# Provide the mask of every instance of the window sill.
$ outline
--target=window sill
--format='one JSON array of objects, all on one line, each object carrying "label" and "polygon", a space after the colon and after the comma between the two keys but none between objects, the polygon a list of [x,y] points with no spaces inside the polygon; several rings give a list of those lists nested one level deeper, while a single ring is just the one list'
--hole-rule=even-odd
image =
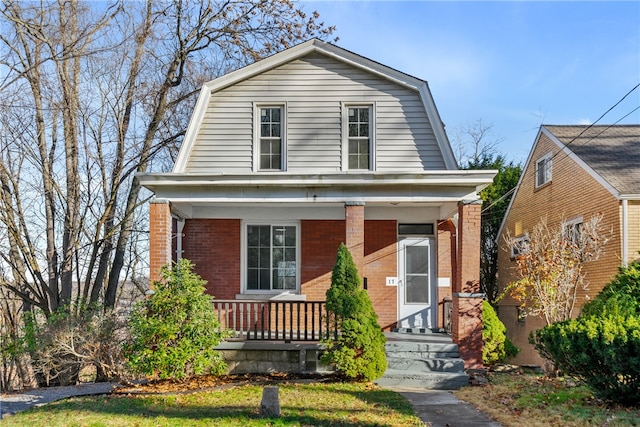
[{"label": "window sill", "polygon": [[300,294],[296,294],[288,292],[276,293],[253,293],[248,292],[241,294],[236,294],[236,300],[253,300],[276,301],[280,300],[285,301],[306,301],[306,295]]}]

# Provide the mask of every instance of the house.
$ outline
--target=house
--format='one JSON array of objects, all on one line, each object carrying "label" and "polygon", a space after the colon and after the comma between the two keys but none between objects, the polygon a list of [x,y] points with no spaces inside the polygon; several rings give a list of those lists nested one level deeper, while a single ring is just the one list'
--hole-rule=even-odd
[{"label": "house", "polygon": [[[515,255],[506,247],[504,237],[507,233],[514,238],[526,239],[528,231],[545,216],[550,227],[562,221],[578,230],[581,223],[598,214],[603,214],[603,227],[613,233],[599,259],[585,264],[585,271],[588,288],[578,293],[574,316],[578,314],[586,299],[599,293],[617,272],[620,266],[638,258],[640,247],[640,125],[578,125],[560,126],[542,125],[539,130],[501,228],[499,240],[503,247],[498,256],[498,281],[501,289],[517,278],[515,270]],[[544,326],[542,319],[530,316],[525,318],[519,311],[519,302],[506,297],[499,305],[499,316],[506,326],[508,337],[522,350],[516,359],[515,363],[540,365],[543,361],[528,342],[529,333]]]},{"label": "house", "polygon": [[[349,247],[384,330],[444,327],[444,297],[453,296],[453,335],[470,364],[477,364],[481,347],[478,280],[479,264],[480,206],[477,193],[492,181],[495,171],[459,171],[442,122],[426,82],[315,38],[204,84],[172,172],[137,175],[142,185],[155,193],[150,205],[150,272],[154,280],[161,266],[180,256],[192,260],[197,273],[208,281],[207,290],[220,302],[260,301],[323,302],[339,245],[343,242]],[[230,316],[254,324],[260,323],[257,313]],[[312,310],[293,304],[291,310]],[[310,321],[306,311],[302,323]]]}]

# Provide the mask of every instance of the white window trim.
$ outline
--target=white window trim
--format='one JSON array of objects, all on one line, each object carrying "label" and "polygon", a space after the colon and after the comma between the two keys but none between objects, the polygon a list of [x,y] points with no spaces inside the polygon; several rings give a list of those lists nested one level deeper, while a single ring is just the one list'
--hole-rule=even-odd
[{"label": "white window trim", "polygon": [[[350,170],[348,164],[348,143],[349,139],[348,130],[348,108],[362,108],[366,107],[370,109],[370,152],[369,167],[368,171],[374,171],[376,170],[376,124],[377,110],[375,102],[342,102],[341,107],[341,125],[342,147],[342,171],[346,171]],[[355,171],[367,171],[364,169],[352,169]]]},{"label": "white window trim", "polygon": [[[553,155],[552,153],[548,153],[536,160],[535,165],[535,188],[539,188],[547,184],[552,181],[553,177],[553,160],[552,162]],[[540,164],[543,162],[548,162],[549,164],[548,178],[541,184],[538,179],[539,175]]]},{"label": "white window trim", "polygon": [[[261,103],[253,102],[253,163],[252,167],[254,172],[279,172],[287,170],[287,131],[288,127],[287,122],[287,102],[265,103]],[[260,170],[260,128],[261,124],[260,119],[260,108],[282,108],[281,117],[281,140],[282,138],[281,168],[277,170]]]},{"label": "white window trim", "polygon": [[[242,220],[241,225],[241,270],[240,274],[241,282],[241,294],[243,298],[252,298],[261,299],[273,297],[279,295],[299,295],[301,290],[301,249],[300,245],[301,239],[301,230],[299,221],[292,221],[264,220],[260,221],[254,220]],[[247,289],[247,255],[248,245],[247,238],[248,232],[247,228],[249,225],[292,226],[296,227],[296,290],[285,290],[281,289],[271,290],[261,290]]]}]

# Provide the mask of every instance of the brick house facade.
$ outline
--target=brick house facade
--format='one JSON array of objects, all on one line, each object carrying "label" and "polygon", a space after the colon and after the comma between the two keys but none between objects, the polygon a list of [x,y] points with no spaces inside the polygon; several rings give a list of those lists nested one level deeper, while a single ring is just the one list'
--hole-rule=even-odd
[{"label": "brick house facade", "polygon": [[[515,260],[506,246],[504,238],[507,233],[514,237],[526,236],[528,231],[545,216],[550,227],[554,227],[561,221],[579,223],[597,214],[603,214],[602,224],[604,229],[612,233],[603,253],[597,261],[586,263],[584,267],[588,288],[578,292],[574,316],[578,314],[586,299],[597,295],[617,272],[620,265],[638,259],[640,247],[640,139],[640,126],[634,125],[594,126],[541,126],[502,225],[499,241],[501,248],[498,255],[498,282],[502,289],[518,278],[515,269]],[[514,363],[539,365],[544,362],[528,342],[529,333],[546,325],[541,318],[530,316],[526,318],[519,316],[519,303],[508,297],[500,302],[499,316],[507,328],[508,336],[521,351]],[[548,176],[544,176],[541,170],[543,164],[549,168]]]},{"label": "brick house facade", "polygon": [[444,326],[443,299],[449,296],[453,301],[453,334],[469,367],[481,366],[481,313],[477,309],[481,296],[479,292],[480,209],[477,193],[492,181],[495,171],[459,171],[426,82],[321,41],[311,40],[204,85],[172,173],[138,174],[141,183],[156,194],[150,205],[150,278],[155,280],[162,265],[183,256],[193,262],[197,273],[207,280],[207,291],[218,300],[272,300],[324,301],[339,244],[345,243],[350,250],[384,330],[399,328],[438,328]]}]

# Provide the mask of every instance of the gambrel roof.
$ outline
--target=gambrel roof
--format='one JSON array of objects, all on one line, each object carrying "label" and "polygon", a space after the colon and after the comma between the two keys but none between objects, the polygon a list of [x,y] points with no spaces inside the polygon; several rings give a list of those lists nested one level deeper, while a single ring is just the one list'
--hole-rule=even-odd
[{"label": "gambrel roof", "polygon": [[185,173],[187,163],[198,134],[199,128],[206,114],[210,98],[224,89],[303,57],[313,54],[321,54],[402,86],[418,92],[434,134],[447,169],[452,170],[458,169],[457,163],[427,82],[344,49],[317,39],[313,39],[215,79],[203,85],[201,92],[188,127],[177,159],[173,169],[174,173]]},{"label": "gambrel roof", "polygon": [[542,129],[553,140],[562,144],[572,153],[611,187],[610,189],[616,197],[622,198],[634,195],[640,195],[640,125],[543,125]]}]

